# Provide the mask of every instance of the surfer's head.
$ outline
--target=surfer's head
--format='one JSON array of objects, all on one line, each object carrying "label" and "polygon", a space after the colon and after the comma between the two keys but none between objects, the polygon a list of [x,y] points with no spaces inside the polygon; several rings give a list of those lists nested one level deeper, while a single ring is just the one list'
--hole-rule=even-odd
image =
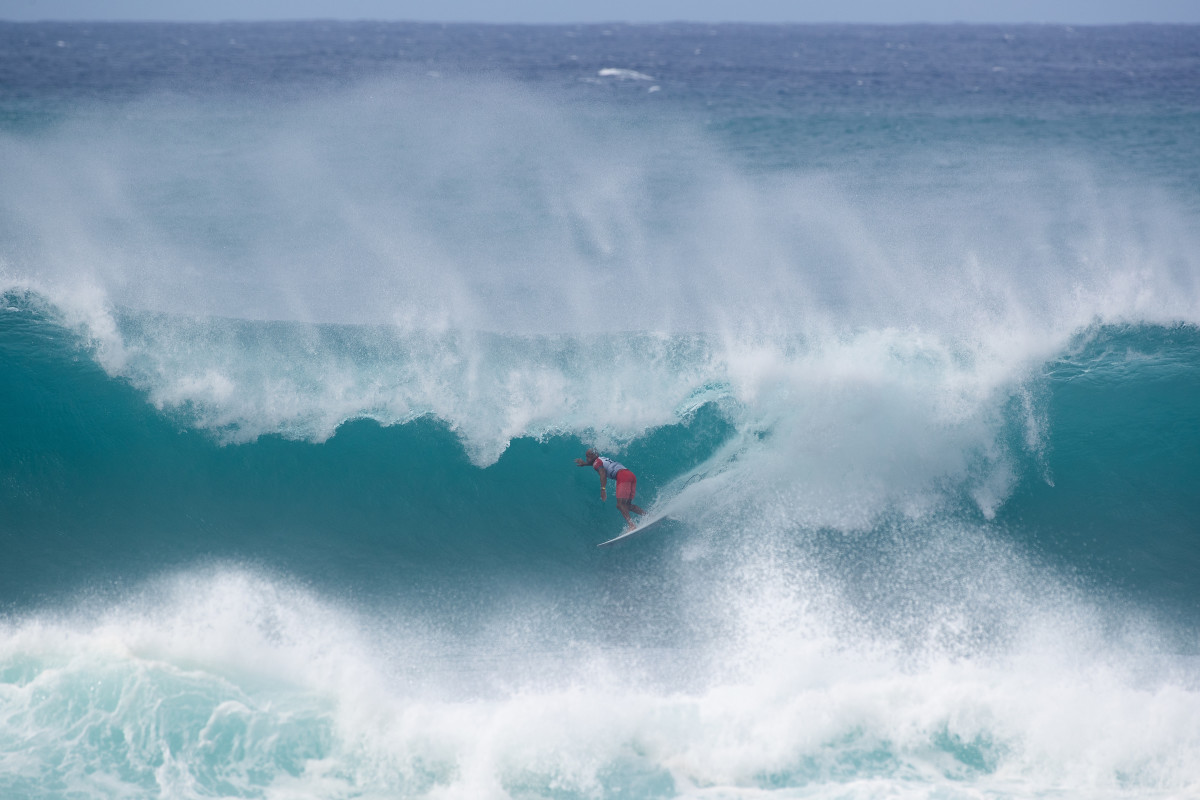
[{"label": "surfer's head", "polygon": [[590,448],[585,452],[585,463],[589,464],[593,464],[598,456],[598,452],[594,449]]}]

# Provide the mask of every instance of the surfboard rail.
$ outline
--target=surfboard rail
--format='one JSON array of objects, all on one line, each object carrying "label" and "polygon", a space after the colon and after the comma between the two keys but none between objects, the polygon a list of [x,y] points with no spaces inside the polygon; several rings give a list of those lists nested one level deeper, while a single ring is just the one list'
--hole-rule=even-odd
[{"label": "surfboard rail", "polygon": [[637,527],[632,530],[626,530],[616,537],[601,543],[596,547],[608,547],[647,531],[649,529],[657,526],[661,523],[670,519],[666,514],[658,514],[656,515],[648,515],[649,519],[641,522]]}]

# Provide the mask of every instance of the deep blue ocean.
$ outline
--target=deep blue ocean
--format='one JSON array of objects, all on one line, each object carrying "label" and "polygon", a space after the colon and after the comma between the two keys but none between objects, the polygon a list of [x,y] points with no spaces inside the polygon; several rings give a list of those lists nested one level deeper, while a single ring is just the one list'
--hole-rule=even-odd
[{"label": "deep blue ocean", "polygon": [[[0,798],[855,799],[1200,798],[1200,27],[587,25],[546,27],[315,22],[278,24],[0,24]],[[596,474],[572,462],[592,445],[638,473],[638,502],[670,519],[614,548],[596,548],[623,528],[613,501],[599,502]]]}]

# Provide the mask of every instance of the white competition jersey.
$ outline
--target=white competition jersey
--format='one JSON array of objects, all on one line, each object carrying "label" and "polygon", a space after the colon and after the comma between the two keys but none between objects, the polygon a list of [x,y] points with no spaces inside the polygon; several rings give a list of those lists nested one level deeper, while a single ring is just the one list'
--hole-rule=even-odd
[{"label": "white competition jersey", "polygon": [[626,469],[623,465],[609,458],[598,456],[596,460],[601,464],[609,479],[615,480],[618,472],[622,470]]}]

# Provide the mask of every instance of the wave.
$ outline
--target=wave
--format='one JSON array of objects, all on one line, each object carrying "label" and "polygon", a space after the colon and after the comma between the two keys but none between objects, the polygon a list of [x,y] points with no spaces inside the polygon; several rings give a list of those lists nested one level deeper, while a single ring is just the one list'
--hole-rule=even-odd
[{"label": "wave", "polygon": [[[502,573],[501,565],[538,572],[561,559],[569,575],[595,567],[589,546],[615,532],[616,514],[594,502],[594,477],[571,464],[584,447],[598,442],[638,471],[643,500],[663,503],[677,522],[709,541],[809,541],[821,531],[837,531],[839,559],[892,530],[917,539],[942,524],[997,525],[1036,555],[1191,609],[1198,601],[1190,581],[1200,554],[1191,542],[1197,510],[1187,489],[1199,474],[1195,398],[1200,383],[1200,335],[1193,327],[1121,326],[1090,330],[1045,365],[999,379],[992,368],[908,334],[865,334],[837,345],[739,348],[701,336],[525,337],[488,334],[423,336],[383,329],[118,314],[126,374],[115,381],[90,357],[95,351],[35,296],[11,296],[1,318],[10,386],[6,414],[4,486],[12,546],[11,598],[31,581],[25,562],[63,560],[114,574],[208,555],[264,560],[315,579],[385,586],[444,569]],[[74,537],[67,556],[51,531]],[[331,534],[345,551],[328,552]]]},{"label": "wave", "polygon": [[[686,648],[645,635],[616,647],[594,626],[557,618],[545,604],[504,598],[477,610],[469,636],[403,613],[367,620],[262,573],[220,568],[164,578],[139,596],[103,611],[6,623],[0,637],[5,738],[2,785],[10,796],[43,797],[96,790],[96,774],[106,775],[106,790],[179,796],[433,796],[593,795],[702,796],[719,787],[738,793],[815,790],[821,796],[873,797],[881,790],[912,798],[959,788],[964,780],[984,792],[1177,796],[1195,791],[1198,692],[1179,681],[1195,664],[1147,645],[1145,626],[1122,642],[1085,606],[1027,607],[1005,651],[967,655],[930,644],[922,653],[892,649],[884,639],[857,639],[829,623],[829,603],[812,597],[813,584],[763,572],[708,589]],[[592,617],[636,616],[628,600],[613,599],[592,609]],[[952,614],[942,617],[943,636],[963,640]]]},{"label": "wave", "polygon": [[633,80],[654,81],[653,77],[632,69],[618,68],[603,68],[596,73],[601,77],[610,77],[622,80]]}]

